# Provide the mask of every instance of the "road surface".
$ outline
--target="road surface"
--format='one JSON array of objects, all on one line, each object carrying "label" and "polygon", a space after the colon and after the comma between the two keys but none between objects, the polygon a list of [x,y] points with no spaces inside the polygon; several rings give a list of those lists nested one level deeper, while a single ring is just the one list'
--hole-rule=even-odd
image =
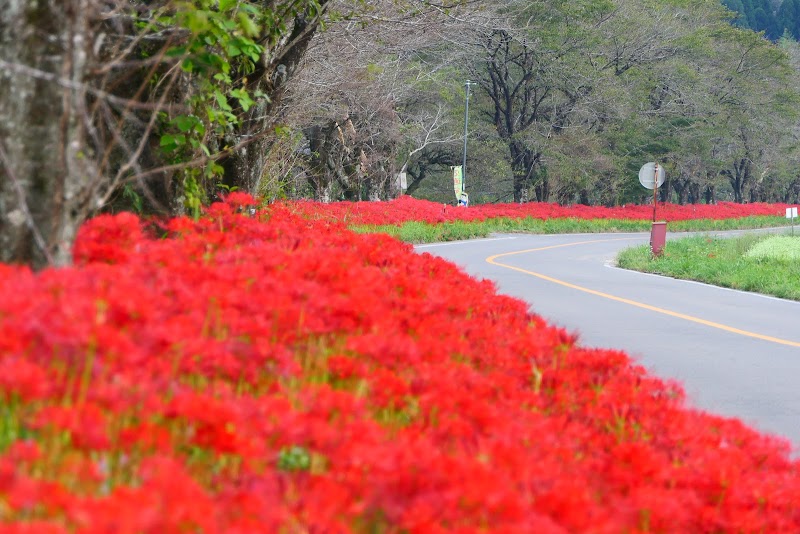
[{"label": "road surface", "polygon": [[[583,346],[622,349],[652,373],[663,378],[677,379],[684,385],[690,405],[721,415],[740,418],[751,427],[790,439],[796,454],[800,447],[800,303],[697,283],[619,269],[613,263],[619,250],[649,242],[649,233],[630,234],[496,235],[491,238],[416,246],[417,250],[448,258],[475,277],[495,280],[501,292],[526,300],[534,313],[577,334]],[[682,234],[669,234],[668,239],[679,238]]]}]

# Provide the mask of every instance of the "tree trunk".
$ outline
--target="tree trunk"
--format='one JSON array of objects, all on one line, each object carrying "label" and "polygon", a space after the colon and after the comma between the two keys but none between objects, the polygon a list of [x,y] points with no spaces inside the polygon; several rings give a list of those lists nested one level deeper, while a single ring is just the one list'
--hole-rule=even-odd
[{"label": "tree trunk", "polygon": [[695,204],[699,203],[701,195],[700,194],[700,186],[697,182],[692,182],[689,186],[689,201],[691,204]]},{"label": "tree trunk", "polygon": [[[679,205],[684,205],[691,201],[693,183],[690,176],[681,172],[680,176],[672,180],[672,188],[677,195],[677,201]],[[665,202],[667,199],[664,199]]]},{"label": "tree trunk", "polygon": [[713,186],[708,186],[705,191],[705,198],[706,204],[716,204],[716,197],[715,192],[716,194],[715,187]]},{"label": "tree trunk", "polygon": [[680,180],[671,180],[667,179],[669,180],[669,184],[676,193],[678,197],[678,203],[682,205],[686,202],[684,200],[685,188],[683,184]]},{"label": "tree trunk", "polygon": [[[295,72],[319,24],[320,19],[317,15],[301,14],[296,17],[291,33],[285,34],[280,41],[271,47],[269,61],[248,77],[251,81],[249,89],[253,91],[259,90],[269,95],[270,99],[250,109],[242,119],[242,125],[233,135],[233,144],[248,142],[246,146],[228,158],[224,163],[225,174],[224,179],[226,184],[256,194],[266,165],[266,156],[273,141],[272,132],[275,118],[273,112],[277,107],[285,91],[285,83]],[[325,9],[330,0],[319,0],[320,11]]]},{"label": "tree trunk", "polygon": [[414,170],[410,169],[408,170],[408,174],[413,180],[409,183],[405,193],[408,195],[412,195],[419,187],[423,181],[426,177],[427,170],[427,166],[420,165],[418,172],[415,173]]},{"label": "tree trunk", "polygon": [[549,186],[546,176],[540,176],[538,183],[533,183],[536,176],[535,172],[540,158],[540,154],[534,152],[522,143],[517,141],[510,141],[508,144],[511,157],[511,164],[513,175],[513,189],[515,202],[525,202],[531,200],[529,191],[532,187],[537,201],[546,201],[549,196]]},{"label": "tree trunk", "polygon": [[744,203],[744,193],[746,185],[749,184],[751,172],[751,161],[746,157],[734,162],[732,171],[726,171],[731,186],[734,194],[734,201],[738,203]]},{"label": "tree trunk", "polygon": [[35,268],[68,264],[71,260],[71,246],[88,204],[86,188],[89,171],[84,153],[85,92],[82,88],[88,49],[87,20],[89,11],[88,0],[43,0],[35,2],[8,0],[0,13],[0,59],[7,64],[0,69],[0,168],[4,177],[0,186],[0,262],[28,263]]}]

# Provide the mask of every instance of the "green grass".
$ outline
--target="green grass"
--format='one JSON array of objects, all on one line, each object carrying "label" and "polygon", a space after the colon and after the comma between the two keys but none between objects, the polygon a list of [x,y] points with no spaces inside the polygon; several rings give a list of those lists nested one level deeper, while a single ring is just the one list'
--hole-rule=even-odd
[{"label": "green grass", "polygon": [[[385,233],[411,243],[427,243],[485,237],[493,233],[527,233],[544,234],[622,232],[650,232],[651,222],[640,220],[600,219],[588,220],[572,218],[537,219],[529,218],[521,219],[497,218],[478,222],[455,221],[438,224],[430,224],[418,222],[409,222],[401,225],[365,226],[354,226],[353,230],[363,233]],[[785,217],[754,216],[742,218],[721,220],[703,219],[667,222],[669,232],[694,231],[707,231],[741,229],[751,229],[783,226],[787,224]]]},{"label": "green grass", "polygon": [[669,276],[676,278],[694,280],[725,287],[771,295],[794,300],[800,300],[800,237],[765,235],[747,235],[733,238],[692,237],[667,242],[662,257],[653,258],[648,245],[633,248],[623,251],[617,258],[618,265],[623,268]]},{"label": "green grass", "polygon": [[779,260],[787,262],[795,262],[800,261],[800,238],[787,236],[774,236],[756,243],[745,255],[749,258],[757,260]]}]

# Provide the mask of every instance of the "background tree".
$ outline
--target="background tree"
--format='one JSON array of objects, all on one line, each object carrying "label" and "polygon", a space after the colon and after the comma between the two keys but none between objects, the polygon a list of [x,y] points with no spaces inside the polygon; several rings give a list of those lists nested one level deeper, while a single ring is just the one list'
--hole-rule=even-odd
[{"label": "background tree", "polygon": [[350,14],[331,21],[326,30],[315,37],[298,76],[291,84],[290,102],[282,115],[284,121],[304,134],[299,138],[298,150],[308,153],[307,172],[315,198],[322,200],[338,199],[359,200],[389,198],[400,194],[397,179],[399,172],[417,173],[411,187],[414,191],[426,175],[429,162],[416,163],[429,155],[439,162],[448,150],[442,146],[457,141],[454,102],[448,91],[460,81],[448,81],[448,53],[442,45],[450,20],[440,6],[431,6],[424,2],[373,1],[362,11],[346,1],[336,5]]},{"label": "background tree", "polygon": [[603,6],[593,2],[585,5],[578,4],[522,3],[502,7],[490,13],[482,24],[475,24],[474,31],[467,33],[469,54],[466,58],[468,71],[491,101],[489,116],[499,137],[507,148],[513,173],[513,197],[516,202],[531,199],[550,201],[550,183],[544,157],[551,139],[569,129],[592,121],[591,113],[594,109],[583,104],[594,94],[596,72],[586,66],[585,54],[591,35],[588,22],[603,15]]},{"label": "background tree", "polygon": [[722,29],[715,43],[715,61],[703,74],[718,113],[709,119],[717,133],[713,148],[715,155],[724,162],[719,171],[729,182],[733,198],[735,202],[762,200],[766,199],[759,191],[764,177],[769,175],[771,148],[779,145],[781,139],[797,118],[796,110],[797,92],[790,79],[791,70],[786,53],[753,33],[733,28]]}]

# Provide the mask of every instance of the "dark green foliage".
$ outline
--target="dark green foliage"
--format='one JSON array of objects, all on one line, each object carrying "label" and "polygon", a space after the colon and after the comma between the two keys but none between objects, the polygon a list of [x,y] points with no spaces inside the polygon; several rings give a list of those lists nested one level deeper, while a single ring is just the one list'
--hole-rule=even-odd
[{"label": "dark green foliage", "polygon": [[736,15],[732,22],[737,26],[764,33],[767,38],[773,41],[780,39],[786,32],[796,39],[800,38],[800,0],[783,0],[776,10],[773,3],[768,0],[723,0],[722,3]]}]

